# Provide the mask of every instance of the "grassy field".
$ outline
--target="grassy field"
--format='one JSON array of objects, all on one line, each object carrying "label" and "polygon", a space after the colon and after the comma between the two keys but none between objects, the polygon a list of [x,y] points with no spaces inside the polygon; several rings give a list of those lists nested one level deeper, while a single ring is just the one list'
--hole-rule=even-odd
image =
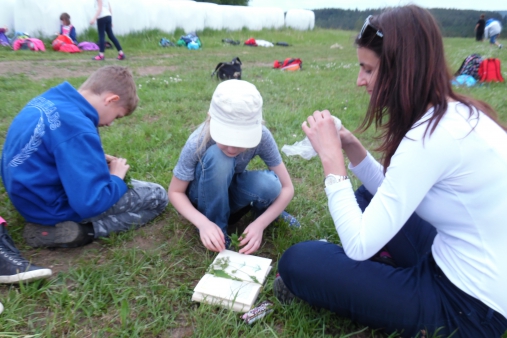
[{"label": "grassy field", "polygon": [[[272,284],[276,271],[276,261],[289,246],[300,241],[325,238],[336,243],[340,243],[327,209],[327,201],[322,185],[323,171],[317,157],[309,161],[282,155],[297,190],[287,210],[301,221],[302,229],[294,230],[279,222],[265,230],[263,247],[256,254],[274,259],[275,265],[259,299],[275,302],[275,311],[271,316],[251,326],[242,323],[237,313],[191,302],[192,290],[215,255],[204,249],[193,226],[177,214],[171,206],[152,223],[140,229],[97,241],[83,248],[51,250],[33,250],[25,245],[21,235],[24,221],[12,206],[4,189],[0,184],[0,215],[9,222],[9,230],[24,256],[38,265],[52,268],[54,272],[52,279],[19,286],[0,285],[0,299],[6,309],[0,316],[0,337],[373,337],[379,335],[371,329],[358,325],[324,310],[314,309],[301,301],[282,307],[273,295]],[[367,93],[355,85],[358,67],[353,44],[354,32],[317,29],[309,33],[290,30],[250,32],[200,31],[204,49],[192,52],[184,48],[161,48],[157,44],[160,37],[177,38],[184,32],[177,32],[173,35],[152,31],[121,37],[127,60],[120,63],[133,69],[141,102],[134,114],[100,130],[105,152],[129,159],[131,178],[158,182],[167,188],[181,149],[190,133],[205,119],[211,96],[217,84],[210,76],[217,63],[237,56],[243,61],[243,79],[254,83],[264,97],[264,117],[280,148],[304,138],[300,126],[303,120],[315,110],[328,109],[350,129],[355,129],[363,118],[368,102]],[[78,87],[92,71],[103,65],[117,64],[114,50],[106,50],[106,62],[93,62],[93,52],[70,55],[49,51],[42,53],[23,51],[13,52],[3,48],[0,53],[0,146],[14,116],[30,99],[65,80]],[[499,58],[507,68],[507,52],[473,40],[453,38],[444,40],[450,69],[456,70],[467,55],[474,53]],[[507,122],[507,105],[505,83],[458,90],[489,103],[498,111],[503,122]],[[257,48],[221,44],[221,38],[245,40],[250,37],[291,43],[291,47]],[[303,71],[290,73],[272,69],[273,61],[297,56],[303,60]],[[375,146],[375,130],[370,130],[359,137],[370,150]],[[90,31],[81,36],[79,40],[96,41],[96,32]],[[262,168],[261,161],[254,161],[249,168]],[[338,43],[342,48],[329,48]]]}]

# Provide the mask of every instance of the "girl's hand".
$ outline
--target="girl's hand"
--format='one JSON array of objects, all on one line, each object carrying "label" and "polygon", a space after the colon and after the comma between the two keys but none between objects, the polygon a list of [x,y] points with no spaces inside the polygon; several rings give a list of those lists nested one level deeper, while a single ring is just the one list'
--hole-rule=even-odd
[{"label": "girl's hand", "polygon": [[[333,118],[328,110],[322,111],[315,111],[313,115],[309,116],[307,120],[302,123],[302,128],[310,141],[314,149],[320,156],[333,154],[337,148],[341,150],[341,141],[335,126]],[[347,136],[344,131],[344,136]]]},{"label": "girl's hand", "polygon": [[342,126],[339,132],[339,135],[342,146],[343,147],[346,145],[353,143],[356,139],[354,135],[347,129],[342,125]]},{"label": "girl's hand", "polygon": [[244,254],[251,254],[258,250],[262,242],[263,232],[263,228],[259,226],[252,222],[245,230],[241,238],[240,244],[243,248],[238,252]]},{"label": "girl's hand", "polygon": [[201,241],[206,248],[211,251],[218,252],[225,250],[225,238],[223,233],[221,229],[214,223],[210,221],[208,224],[199,227],[200,237]]},{"label": "girl's hand", "polygon": [[96,21],[96,19],[92,19],[90,22],[90,25],[94,25]]}]

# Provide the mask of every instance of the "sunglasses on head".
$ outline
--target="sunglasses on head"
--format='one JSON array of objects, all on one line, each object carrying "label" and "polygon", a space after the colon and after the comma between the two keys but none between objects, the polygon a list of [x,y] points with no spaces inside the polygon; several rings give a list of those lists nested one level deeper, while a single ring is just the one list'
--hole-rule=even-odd
[{"label": "sunglasses on head", "polygon": [[381,38],[383,38],[383,33],[372,25],[371,24],[370,19],[374,16],[370,15],[366,18],[366,19],[360,32],[358,36],[358,39],[361,39],[366,29],[369,27],[376,31],[376,35],[380,37]]}]

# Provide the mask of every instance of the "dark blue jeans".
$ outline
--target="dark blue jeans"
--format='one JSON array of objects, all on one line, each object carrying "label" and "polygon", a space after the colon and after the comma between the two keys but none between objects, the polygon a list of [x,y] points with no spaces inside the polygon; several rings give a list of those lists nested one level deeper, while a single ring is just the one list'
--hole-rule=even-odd
[{"label": "dark blue jeans", "polygon": [[[454,337],[500,337],[507,328],[507,319],[478,300],[466,294],[451,283],[436,264],[431,253],[431,246],[436,233],[435,228],[414,213],[396,236],[387,244],[387,248],[397,265],[397,268],[373,261],[355,261],[347,257],[342,247],[331,243],[316,241],[299,243],[289,248],[283,255],[277,267],[285,284],[296,296],[314,306],[325,308],[373,329],[383,329],[386,333],[398,332],[404,337],[424,336],[421,331],[446,337],[455,332]],[[373,197],[363,186],[356,191],[356,198],[363,211]]]},{"label": "dark blue jeans", "polygon": [[112,28],[112,16],[107,16],[102,18],[97,19],[97,24],[99,39],[99,49],[102,54],[105,50],[105,32],[107,35],[114,45],[119,52],[122,48],[120,44],[113,33]]},{"label": "dark blue jeans", "polygon": [[235,173],[235,167],[236,159],[227,156],[215,144],[207,149],[201,160],[197,165],[195,171],[195,179],[191,181],[187,189],[187,195],[194,206],[211,221],[220,227],[226,236],[231,213],[235,213],[251,204],[254,211],[261,213],[274,202],[281,192],[281,184],[276,174],[270,170],[250,171],[246,170],[240,173]]}]

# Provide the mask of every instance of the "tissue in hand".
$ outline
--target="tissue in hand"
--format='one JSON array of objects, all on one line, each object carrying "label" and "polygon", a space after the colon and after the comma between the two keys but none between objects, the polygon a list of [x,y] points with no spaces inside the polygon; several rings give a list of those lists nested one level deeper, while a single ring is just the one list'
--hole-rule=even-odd
[{"label": "tissue in hand", "polygon": [[[284,145],[281,150],[283,152],[288,156],[299,155],[305,159],[309,160],[318,154],[316,152],[312,147],[311,143],[306,136],[302,141],[297,142],[292,145]],[[339,131],[342,125],[340,119],[334,116],[332,116],[335,124],[336,130]]]}]

